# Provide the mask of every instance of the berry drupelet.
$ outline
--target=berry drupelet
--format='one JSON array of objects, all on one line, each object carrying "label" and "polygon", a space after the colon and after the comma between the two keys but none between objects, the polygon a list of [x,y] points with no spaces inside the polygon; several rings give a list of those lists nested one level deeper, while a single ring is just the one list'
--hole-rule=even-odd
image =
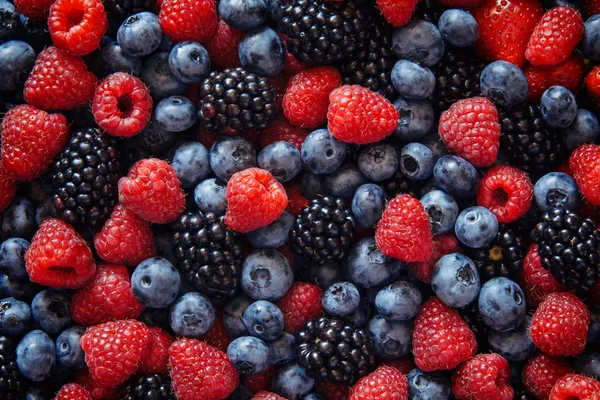
[{"label": "berry drupelet", "polygon": [[143,400],[147,399],[162,400],[175,400],[176,398],[171,389],[171,380],[167,377],[161,374],[154,374],[146,376],[142,376],[136,379],[134,378],[130,384],[126,388],[122,400]]},{"label": "berry drupelet", "polygon": [[18,399],[22,398],[23,393],[22,393],[26,386],[27,382],[19,370],[16,360],[16,344],[10,339],[4,336],[0,336],[0,398],[8,400]]},{"label": "berry drupelet", "polygon": [[421,192],[419,182],[414,180],[409,179],[402,171],[401,169],[397,169],[399,170],[390,178],[380,183],[380,185],[384,190],[386,194],[389,198],[393,198],[402,193],[410,194],[413,197],[418,198],[420,197],[419,193]]}]

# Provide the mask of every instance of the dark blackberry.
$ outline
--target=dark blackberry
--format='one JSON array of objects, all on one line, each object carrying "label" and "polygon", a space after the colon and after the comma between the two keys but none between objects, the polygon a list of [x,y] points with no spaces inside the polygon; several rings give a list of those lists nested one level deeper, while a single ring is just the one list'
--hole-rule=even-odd
[{"label": "dark blackberry", "polygon": [[479,311],[478,304],[478,300],[475,300],[465,307],[456,309],[459,314],[471,329],[474,332],[478,345],[477,353],[485,353],[489,350],[488,339],[489,327],[485,323]]},{"label": "dark blackberry", "polygon": [[118,202],[118,180],[122,177],[123,172],[118,139],[112,137],[95,128],[83,128],[75,131],[59,158],[52,166],[52,182],[54,189],[54,205],[58,216],[74,226],[90,228],[94,230],[101,228],[110,215],[114,207]]},{"label": "dark blackberry", "polygon": [[18,34],[21,27],[21,23],[18,11],[14,7],[10,2],[8,5],[0,5],[0,43],[13,39]]},{"label": "dark blackberry", "polygon": [[31,45],[36,52],[41,52],[46,47],[52,45],[52,41],[47,22],[47,20],[42,20],[24,17],[22,14],[20,17],[22,26],[21,33],[21,40],[26,42]]},{"label": "dark blackberry", "polygon": [[398,171],[390,178],[380,183],[380,185],[384,190],[387,196],[390,198],[396,197],[398,194],[405,193],[409,194],[413,197],[420,198],[420,186],[417,181],[412,180],[408,179],[399,168]]},{"label": "dark blackberry", "polygon": [[538,249],[542,266],[550,271],[557,281],[572,289],[579,290],[583,292],[589,291],[600,280],[600,232],[593,221],[561,207],[556,207],[545,213],[541,220],[531,232],[531,239],[538,244]]},{"label": "dark blackberry", "polygon": [[304,208],[296,218],[294,225],[290,232],[290,249],[296,254],[317,264],[321,264],[342,259],[353,242],[355,226],[354,218],[348,205],[344,199],[331,196],[323,196],[312,200],[309,206]]},{"label": "dark blackberry", "polygon": [[176,397],[171,388],[171,380],[166,376],[158,373],[150,375],[142,376],[133,380],[126,388],[122,398],[122,400],[146,400],[150,399],[155,400],[176,400]]},{"label": "dark blackberry", "polygon": [[16,362],[16,344],[9,338],[0,335],[0,400],[18,400],[23,398],[23,392],[26,387],[27,383],[26,379],[21,375]]},{"label": "dark blackberry", "polygon": [[420,0],[417,4],[415,10],[413,14],[413,19],[419,19],[427,21],[433,23],[437,25],[439,18],[446,8],[441,5],[437,0]]},{"label": "dark blackberry", "polygon": [[280,25],[280,30],[287,35],[287,50],[301,62],[312,62],[322,65],[330,65],[353,57],[362,52],[369,34],[369,9],[365,7],[360,7],[352,0],[341,2],[328,2],[324,0],[282,0],[284,15]]},{"label": "dark blackberry", "polygon": [[277,116],[277,92],[268,78],[258,76],[241,68],[236,68],[219,71],[213,71],[202,83],[199,90],[198,113],[200,126],[208,130],[231,133],[247,129],[263,129],[267,126],[267,122]]},{"label": "dark blackberry", "polygon": [[376,367],[376,361],[374,353],[372,340],[364,329],[357,329],[353,323],[346,323],[340,320],[323,317],[316,319],[312,319],[306,322],[302,330],[296,334],[297,348],[297,358],[299,365],[305,368],[309,376],[319,380],[326,380],[333,383],[341,383],[345,385],[351,385],[359,378],[366,375]]},{"label": "dark blackberry", "polygon": [[227,228],[224,222],[224,216],[197,210],[185,212],[177,221],[172,224],[172,242],[177,262],[177,267],[184,277],[199,291],[218,301],[234,296],[239,291],[243,247],[240,234]]},{"label": "dark blackberry", "polygon": [[120,17],[123,19],[130,15],[145,11],[150,11],[152,8],[155,2],[154,0],[104,0],[104,6],[107,13]]},{"label": "dark blackberry", "polygon": [[514,400],[535,400],[538,398],[531,394],[525,389],[520,389],[515,392]]}]

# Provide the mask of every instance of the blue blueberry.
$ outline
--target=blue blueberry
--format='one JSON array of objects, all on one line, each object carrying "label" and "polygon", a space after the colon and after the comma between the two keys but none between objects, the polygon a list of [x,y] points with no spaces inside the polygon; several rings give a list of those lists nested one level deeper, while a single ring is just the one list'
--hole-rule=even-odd
[{"label": "blue blueberry", "polygon": [[55,365],[56,359],[56,355],[54,341],[44,332],[40,330],[33,330],[23,337],[17,346],[16,353],[16,359],[18,367],[24,377],[32,381],[37,382],[45,380],[50,374]]},{"label": "blue blueberry", "polygon": [[589,305],[588,308],[591,314],[590,323],[588,330],[588,335],[587,344],[591,344],[596,342],[600,340],[600,304],[596,305]]},{"label": "blue blueberry", "polygon": [[325,190],[324,191],[323,179],[322,175],[318,175],[308,170],[305,170],[302,175],[300,182],[303,195],[308,199],[313,199],[320,195],[324,194]]},{"label": "blue blueberry", "polygon": [[277,306],[271,302],[263,300],[258,300],[248,306],[242,316],[242,320],[248,331],[251,335],[267,342],[273,341],[279,337],[283,331],[284,327],[284,323],[283,314]]},{"label": "blue blueberry", "polygon": [[349,316],[358,308],[360,300],[360,294],[356,286],[349,282],[337,282],[328,287],[324,292],[322,298],[322,303],[323,309],[327,314],[338,317]]},{"label": "blue blueberry", "polygon": [[576,149],[580,145],[586,143],[596,143],[600,137],[600,125],[595,115],[590,111],[583,109],[578,109],[576,116],[572,124],[563,130],[565,143],[568,151],[571,152]]},{"label": "blue blueberry", "polygon": [[569,90],[562,86],[552,86],[543,93],[540,103],[540,108],[545,122],[550,126],[556,128],[566,128],[573,122],[577,114],[577,105],[575,97]]},{"label": "blue blueberry", "polygon": [[240,294],[227,302],[223,308],[222,316],[223,320],[223,324],[226,330],[232,338],[235,338],[249,335],[249,334],[242,320],[242,315],[249,305],[254,301],[244,294]]},{"label": "blue blueberry", "polygon": [[437,27],[432,23],[417,19],[413,19],[410,23],[395,30],[392,37],[392,44],[393,50],[397,57],[401,59],[408,59],[426,66],[432,66],[438,63],[441,59],[445,50],[445,45],[441,34]]},{"label": "blue blueberry", "polygon": [[135,146],[128,149],[134,153],[134,154],[130,154],[135,161],[145,157],[143,154],[135,154],[140,151],[145,151],[151,154],[158,154],[174,145],[177,140],[177,133],[173,132],[169,132],[160,127],[154,116],[144,128],[141,133],[135,136],[132,140],[128,140],[125,145],[131,144]]},{"label": "blue blueberry", "polygon": [[3,214],[0,236],[4,238],[17,237],[23,238],[28,240],[32,238],[37,229],[37,223],[35,218],[36,210],[35,204],[29,199],[22,197],[17,197],[8,208],[6,208]]},{"label": "blue blueberry", "polygon": [[171,71],[168,63],[169,53],[165,52],[161,52],[151,55],[144,63],[141,72],[141,80],[149,87],[151,96],[157,99],[161,99],[169,96],[178,95],[183,95],[187,86],[185,83],[179,81]]},{"label": "blue blueberry", "polygon": [[407,355],[410,353],[412,346],[412,321],[392,321],[386,320],[383,316],[378,314],[373,317],[369,322],[367,328],[368,335],[373,339],[375,354],[382,358],[393,359]]},{"label": "blue blueberry", "polygon": [[426,373],[417,368],[415,368],[407,375],[409,398],[413,400],[452,400],[452,396],[451,383],[449,379],[440,374]]},{"label": "blue blueberry", "polygon": [[333,196],[345,198],[352,198],[357,188],[366,183],[367,183],[367,180],[355,164],[344,164],[335,171],[325,176],[324,183],[327,192]]},{"label": "blue blueberry", "polygon": [[253,145],[246,139],[240,136],[221,136],[213,145],[210,150],[210,165],[212,170],[217,177],[227,182],[231,176],[235,173],[257,165],[256,152]]},{"label": "blue blueberry", "polygon": [[487,208],[479,206],[473,206],[462,211],[457,218],[455,225],[455,233],[460,242],[465,245],[472,248],[481,248],[486,246],[492,242],[496,236],[499,229],[498,221],[494,214]]},{"label": "blue blueberry", "polygon": [[558,172],[550,172],[539,179],[534,186],[534,197],[537,205],[543,212],[548,211],[553,207],[561,206],[571,210],[577,209],[579,202],[579,194],[577,185],[574,179],[570,176],[564,173]]},{"label": "blue blueberry", "polygon": [[79,369],[86,366],[85,359],[85,354],[80,346],[80,342],[81,338],[87,329],[80,326],[74,325],[64,330],[56,339],[56,355],[61,364],[69,368]]},{"label": "blue blueberry", "polygon": [[273,77],[280,73],[284,68],[286,60],[286,50],[283,41],[275,31],[268,27],[264,26],[247,33],[238,44],[238,53],[242,66],[249,71],[261,76]]},{"label": "blue blueberry", "polygon": [[442,190],[433,190],[424,195],[420,200],[429,216],[432,232],[434,234],[446,233],[453,230],[459,211],[458,205],[452,197]]},{"label": "blue blueberry", "polygon": [[399,167],[398,155],[396,149],[392,146],[382,142],[368,145],[363,149],[361,151],[357,160],[357,165],[362,174],[370,181],[377,182],[385,180],[392,177],[397,171]]},{"label": "blue blueberry", "polygon": [[0,25],[0,43],[7,41],[17,36],[19,32],[20,26],[21,28],[20,15],[15,6],[11,2],[4,0],[0,0],[0,14],[2,17],[2,22]]},{"label": "blue blueberry", "polygon": [[331,285],[337,282],[344,280],[344,269],[340,267],[337,263],[327,263],[325,264],[314,264],[310,265],[309,270],[309,278],[311,282],[318,286],[323,290],[327,289]]},{"label": "blue blueberry", "polygon": [[233,28],[244,30],[251,30],[260,27],[263,23],[267,16],[267,5],[265,0],[221,0],[218,6],[218,12],[221,19]]},{"label": "blue blueberry", "polygon": [[573,367],[577,373],[582,374],[593,377],[596,379],[600,379],[600,353],[596,352],[584,352],[573,359]]},{"label": "blue blueberry", "polygon": [[226,184],[218,178],[209,178],[199,183],[194,190],[194,200],[199,209],[204,212],[212,212],[220,215],[225,213],[226,209],[226,196],[225,192]]},{"label": "blue blueberry", "polygon": [[307,169],[315,174],[327,174],[332,172],[339,168],[343,161],[347,150],[347,146],[345,142],[339,141],[333,137],[327,129],[318,129],[309,134],[303,143],[301,150],[302,159]]},{"label": "blue blueberry", "polygon": [[433,132],[429,134],[420,139],[420,143],[426,145],[432,152],[434,158],[434,162],[437,162],[442,156],[448,155],[448,151],[443,142],[440,138],[437,132]]},{"label": "blue blueberry", "polygon": [[432,176],[434,164],[433,155],[430,149],[426,146],[420,143],[415,142],[407,145],[402,148],[400,162],[400,167],[404,175],[410,179],[415,180],[424,180]]},{"label": "blue blueberry", "polygon": [[395,136],[404,141],[410,142],[420,139],[431,131],[435,123],[434,118],[434,113],[433,108],[428,100],[413,100],[402,97],[398,97],[393,104],[396,109],[399,113],[399,120],[398,125],[394,132]]},{"label": "blue blueberry", "polygon": [[227,351],[228,358],[235,367],[237,369],[244,375],[257,375],[263,373],[269,366],[269,348],[263,340],[252,336],[242,336],[232,341],[229,345]]},{"label": "blue blueberry", "polygon": [[244,259],[241,281],[242,288],[247,295],[256,300],[265,300],[274,301],[279,299],[285,295],[293,283],[293,271],[288,261],[282,254],[275,250],[270,249],[254,250]]},{"label": "blue blueberry", "polygon": [[209,152],[200,142],[185,142],[178,147],[173,157],[171,164],[181,184],[181,188],[188,189],[193,188],[206,178],[210,173]]},{"label": "blue blueberry", "polygon": [[10,238],[0,244],[0,271],[12,279],[19,280],[29,279],[29,276],[25,268],[25,262],[24,258],[25,254],[29,248],[30,244],[27,240],[20,238]]},{"label": "blue blueberry", "polygon": [[131,56],[143,56],[148,55],[157,50],[160,45],[163,36],[160,21],[156,14],[149,12],[141,12],[130,16],[126,19],[119,28],[116,37],[118,43],[122,50]]},{"label": "blue blueberry", "polygon": [[280,368],[272,380],[272,391],[290,400],[300,400],[302,396],[310,392],[313,388],[315,381],[306,374],[306,370],[302,367],[295,363],[291,363],[280,367]]},{"label": "blue blueberry", "polygon": [[35,220],[38,225],[44,221],[49,218],[53,218],[56,214],[56,210],[54,204],[53,198],[49,196],[44,199],[38,206],[36,210]]},{"label": "blue blueberry", "polygon": [[131,284],[133,292],[138,301],[139,301],[147,307],[156,308],[162,308],[170,306],[177,296],[181,285],[181,279],[179,273],[171,263],[165,259],[160,257],[153,257],[145,260],[136,267],[131,277]]},{"label": "blue blueberry", "polygon": [[0,45],[0,59],[3,61],[0,64],[0,90],[14,90],[25,82],[27,76],[33,67],[36,57],[35,51],[29,44],[18,40],[12,40]]},{"label": "blue blueberry", "polygon": [[379,314],[388,320],[393,321],[404,321],[414,318],[418,313],[423,300],[421,293],[417,286],[411,282],[407,281],[398,281],[381,289],[377,294],[375,301],[375,306]]},{"label": "blue blueberry", "polygon": [[528,82],[526,77],[522,70],[513,64],[505,61],[494,61],[486,66],[481,73],[480,84],[482,93],[497,104],[506,107],[510,107],[524,101],[528,93]]},{"label": "blue blueberry", "polygon": [[273,341],[268,344],[269,348],[269,360],[270,364],[286,364],[295,360],[296,356],[296,345],[295,336],[287,332],[283,332],[277,339]]},{"label": "blue blueberry", "polygon": [[525,320],[526,306],[525,297],[522,290],[516,282],[504,277],[497,277],[490,280],[484,284],[480,292],[478,303],[479,311],[485,323],[492,329],[502,332],[506,332],[517,328]]},{"label": "blue blueberry", "polygon": [[351,249],[348,256],[348,263],[347,268],[350,279],[357,285],[364,288],[369,288],[374,286],[378,286],[393,282],[404,268],[404,264],[398,260],[384,255],[378,248],[373,237],[360,239]]},{"label": "blue blueberry", "polygon": [[28,280],[19,281],[21,280],[12,280],[7,276],[3,274],[0,274],[0,298],[13,297],[28,302],[31,300],[40,289],[39,285],[38,285]]},{"label": "blue blueberry", "polygon": [[215,309],[209,300],[202,294],[195,292],[189,292],[180,297],[171,307],[169,320],[171,328],[177,336],[194,337],[199,337],[205,334],[211,327],[215,319]]},{"label": "blue blueberry", "polygon": [[31,310],[33,318],[39,325],[41,329],[50,334],[58,334],[72,324],[71,299],[64,292],[53,289],[45,289],[37,294],[33,299],[31,305]]},{"label": "blue blueberry", "polygon": [[455,198],[461,200],[473,197],[479,181],[477,175],[477,171],[474,166],[464,159],[457,156],[447,155],[439,158],[434,165],[434,177],[436,185],[441,189],[445,191]]},{"label": "blue blueberry", "polygon": [[365,328],[371,317],[371,306],[368,300],[365,296],[361,296],[359,304],[355,311],[351,314],[347,316],[340,318],[347,322],[353,323],[357,328]]},{"label": "blue blueberry", "polygon": [[443,12],[438,21],[438,26],[441,34],[445,41],[457,47],[467,47],[472,45],[479,37],[479,27],[474,17],[467,11],[459,9],[451,9]]},{"label": "blue blueberry", "polygon": [[300,399],[302,400],[326,400],[326,398],[320,394],[316,393],[309,393],[307,394]]},{"label": "blue blueberry", "polygon": [[32,318],[29,304],[11,297],[0,300],[0,335],[18,336],[27,332],[30,327]]},{"label": "blue blueberry", "polygon": [[536,348],[530,336],[529,331],[531,323],[531,317],[527,316],[523,322],[515,329],[505,332],[501,332],[491,329],[488,335],[488,340],[491,350],[499,354],[505,358],[510,362],[520,362],[525,361],[535,353]]},{"label": "blue blueberry", "polygon": [[415,62],[404,59],[397,61],[392,70],[391,75],[392,84],[400,96],[410,99],[417,100],[425,99],[430,96],[435,88],[435,77],[429,68],[420,65]]},{"label": "blue blueberry", "polygon": [[25,394],[24,400],[49,400],[51,399],[51,395],[46,391],[48,390],[41,387],[30,387],[25,390],[27,390]]},{"label": "blue blueberry", "polygon": [[357,222],[362,226],[366,228],[371,228],[379,222],[386,205],[384,190],[376,184],[368,183],[357,188],[354,194],[352,202],[352,211]]},{"label": "blue blueberry", "polygon": [[287,211],[284,211],[278,219],[266,226],[262,227],[257,230],[250,232],[246,236],[251,245],[256,249],[261,248],[277,248],[283,246],[289,240],[289,233],[294,223],[295,217]]},{"label": "blue blueberry", "polygon": [[600,15],[595,15],[586,20],[584,25],[585,29],[581,42],[581,48],[585,56],[593,61],[600,61]]},{"label": "blue blueberry", "polygon": [[211,66],[209,55],[206,49],[198,43],[190,41],[185,41],[177,44],[171,49],[168,60],[171,71],[179,81],[189,84],[201,82],[210,72]]},{"label": "blue blueberry", "polygon": [[191,127],[195,124],[197,117],[196,108],[193,102],[186,97],[182,96],[170,96],[160,101],[155,109],[155,119],[161,128],[169,132],[182,132]]},{"label": "blue blueberry", "polygon": [[457,308],[464,307],[471,303],[476,299],[481,287],[480,279],[477,268],[472,260],[463,254],[458,253],[446,254],[438,260],[433,269],[431,280],[432,288],[438,298],[443,302],[452,307]]},{"label": "blue blueberry", "polygon": [[283,183],[289,181],[298,175],[302,166],[302,162],[300,153],[296,147],[289,143],[284,141],[278,141],[264,147],[258,155],[258,166],[268,171],[279,181]]},{"label": "blue blueberry", "polygon": [[112,41],[101,47],[101,53],[102,61],[108,70],[113,73],[116,72],[121,72],[130,73],[136,76],[140,75],[142,65],[142,61],[140,57],[132,56],[126,53],[117,42]]},{"label": "blue blueberry", "polygon": [[282,9],[280,0],[266,0],[267,12],[268,18],[275,22],[279,22],[283,17],[284,16],[283,7]]}]

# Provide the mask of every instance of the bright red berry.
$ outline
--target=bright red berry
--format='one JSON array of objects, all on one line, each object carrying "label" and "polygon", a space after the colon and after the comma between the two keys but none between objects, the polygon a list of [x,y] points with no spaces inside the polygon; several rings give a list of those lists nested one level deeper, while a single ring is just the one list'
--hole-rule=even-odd
[{"label": "bright red berry", "polygon": [[474,333],[456,311],[442,302],[436,297],[432,297],[423,304],[414,322],[414,330],[412,343],[415,363],[421,370],[429,372],[439,370],[451,370],[474,355],[477,348],[477,343]]},{"label": "bright red berry", "polygon": [[252,400],[285,400],[287,399],[281,396],[280,396],[275,393],[263,390],[255,394],[251,399]]},{"label": "bright red berry", "polygon": [[433,236],[433,248],[431,257],[427,261],[421,262],[412,262],[408,264],[408,269],[419,279],[427,284],[431,284],[431,277],[435,265],[440,258],[447,254],[461,252],[461,249],[455,235],[447,233],[449,234],[440,234]]},{"label": "bright red berry", "polygon": [[268,391],[271,387],[271,383],[272,379],[277,371],[278,367],[275,365],[270,365],[263,373],[255,375],[247,376],[243,377],[243,383],[248,389],[251,393],[256,394],[262,391]]},{"label": "bright red berry", "polygon": [[323,312],[322,303],[322,290],[317,286],[311,283],[305,282],[294,282],[288,291],[277,303],[284,316],[284,327],[287,332],[294,334],[301,329],[308,320],[321,316]]},{"label": "bright red berry", "polygon": [[581,58],[576,54],[572,54],[568,59],[556,65],[548,66],[534,66],[528,65],[523,71],[528,81],[529,90],[527,100],[535,102],[539,102],[544,92],[550,87],[556,85],[563,86],[574,93],[578,93],[585,74],[586,68]]},{"label": "bright red berry", "polygon": [[558,379],[573,371],[566,359],[559,357],[552,356],[542,353],[540,353],[528,360],[523,369],[522,376],[524,386],[529,392],[541,400],[547,399],[553,386]]},{"label": "bright red berry", "polygon": [[48,25],[51,36],[55,46],[76,55],[85,55],[91,53],[99,47],[100,42],[108,27],[108,22],[102,1],[98,0],[56,0],[50,9],[48,21]]},{"label": "bright red berry", "polygon": [[372,400],[385,399],[408,400],[408,383],[406,377],[394,367],[386,366],[382,366],[373,372],[359,379],[352,387],[349,400]]},{"label": "bright red berry", "polygon": [[288,208],[293,215],[297,215],[301,213],[302,209],[306,207],[310,204],[309,200],[303,196],[301,185],[297,184],[290,184],[285,187],[288,198]]},{"label": "bright red berry", "polygon": [[496,107],[489,99],[482,97],[474,97],[460,100],[454,104],[440,116],[438,128],[439,135],[449,151],[465,159],[475,166],[479,167],[491,165],[496,160],[499,149],[500,127],[498,113]]},{"label": "bright red berry", "polygon": [[600,205],[600,145],[592,144],[583,144],[576,149],[571,155],[569,161],[569,165],[578,186],[584,197],[591,203],[595,205]]},{"label": "bright red berry", "polygon": [[573,374],[568,374],[558,379],[550,392],[548,399],[551,400],[596,400],[600,399],[600,382],[590,377],[572,373]]},{"label": "bright red berry", "polygon": [[17,9],[19,13],[28,18],[43,20],[47,19],[51,5],[54,3],[54,0],[15,0],[14,4]]},{"label": "bright red berry", "polygon": [[4,166],[2,162],[0,162],[0,212],[4,211],[11,203],[16,195],[17,186],[15,181],[13,177],[9,175]]},{"label": "bright red berry", "polygon": [[381,12],[387,21],[394,27],[399,27],[409,23],[412,17],[412,15],[419,0],[377,0],[377,4]]},{"label": "bright red berry", "polygon": [[247,32],[233,28],[223,21],[224,20],[219,19],[217,27],[213,37],[206,43],[205,48],[209,54],[211,63],[219,66],[223,68],[235,68],[241,66],[238,50],[238,46],[242,38]]},{"label": "bright red berry", "polygon": [[215,2],[212,0],[164,0],[161,6],[160,13],[160,21],[164,33],[175,42],[188,41],[193,41],[201,43],[206,43],[214,36],[218,23],[218,19]]},{"label": "bright red berry", "polygon": [[140,362],[139,373],[149,374],[158,373],[168,375],[169,352],[169,348],[174,341],[173,337],[159,328],[157,327],[149,328],[151,335],[151,341],[147,348],[145,353]]},{"label": "bright red berry", "polygon": [[511,373],[508,361],[498,354],[493,353],[491,354],[479,354],[469,360],[464,364],[453,374],[452,381],[452,390],[458,400],[513,400],[514,392],[510,384]]},{"label": "bright red berry", "polygon": [[0,128],[2,133],[2,163],[7,172],[17,179],[23,181],[34,179],[46,170],[56,155],[62,150],[68,139],[67,119],[61,114],[49,114],[30,105],[18,105],[8,111],[3,120]]},{"label": "bright red berry", "polygon": [[496,217],[500,223],[506,223],[514,221],[524,215],[528,210],[531,204],[533,197],[533,186],[527,174],[519,169],[512,166],[499,165],[490,169],[480,181],[477,197],[477,203],[481,206],[488,208]]},{"label": "bright red berry", "polygon": [[112,400],[118,398],[121,394],[122,386],[110,387],[111,388],[99,386],[92,376],[87,368],[85,368],[77,371],[75,375],[75,382],[81,386],[88,390],[94,400]]},{"label": "bright red berry", "polygon": [[564,292],[569,290],[566,287],[558,282],[554,277],[549,270],[545,269],[541,264],[538,248],[538,244],[532,244],[529,248],[526,256],[524,260],[520,275],[520,284],[527,298],[527,303],[531,309],[535,309],[543,300],[547,294],[555,292]]},{"label": "bright red berry", "polygon": [[123,205],[148,222],[163,224],[173,221],[185,210],[185,195],[180,186],[180,182],[172,166],[165,161],[154,158],[139,160],[131,168],[127,176],[120,179],[118,184],[119,198]]},{"label": "bright red berry", "polygon": [[301,152],[301,147],[305,139],[310,133],[310,131],[294,125],[283,115],[279,115],[270,123],[266,129],[262,131],[260,144],[263,148],[270,144],[279,141],[285,141],[295,146]]},{"label": "bright red berry", "polygon": [[585,79],[585,87],[591,99],[597,107],[600,107],[600,65],[597,65],[589,72]]},{"label": "bright red berry", "polygon": [[199,339],[212,346],[226,353],[229,345],[233,340],[230,336],[225,327],[222,320],[222,314],[220,310],[216,310],[215,315],[215,319],[209,330],[201,337]]},{"label": "bright red berry", "polygon": [[54,400],[93,400],[92,396],[88,391],[81,386],[75,383],[70,383],[63,385],[59,391],[54,398]]}]

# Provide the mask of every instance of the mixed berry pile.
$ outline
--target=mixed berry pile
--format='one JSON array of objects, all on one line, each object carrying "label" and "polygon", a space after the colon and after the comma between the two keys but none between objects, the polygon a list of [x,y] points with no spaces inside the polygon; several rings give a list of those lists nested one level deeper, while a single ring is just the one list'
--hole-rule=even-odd
[{"label": "mixed berry pile", "polygon": [[600,90],[600,0],[143,0],[0,0],[0,400],[600,400]]}]

